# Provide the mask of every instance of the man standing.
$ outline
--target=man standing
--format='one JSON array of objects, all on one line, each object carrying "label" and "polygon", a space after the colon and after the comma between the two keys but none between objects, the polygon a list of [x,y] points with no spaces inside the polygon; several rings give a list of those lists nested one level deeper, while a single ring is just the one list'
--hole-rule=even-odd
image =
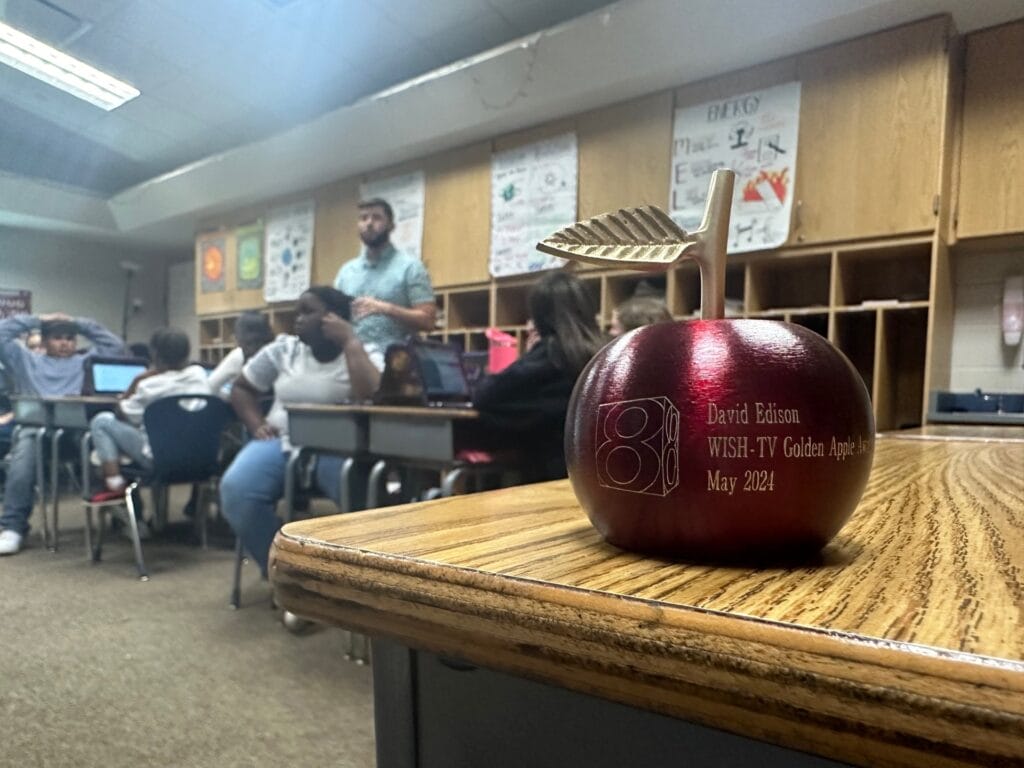
[{"label": "man standing", "polygon": [[[76,395],[81,394],[84,372],[84,357],[92,355],[124,355],[124,348],[122,340],[95,321],[84,318],[73,319],[64,313],[38,316],[18,315],[0,321],[0,359],[11,377],[15,392],[21,394],[47,396]],[[36,429],[21,428],[10,452],[0,525],[0,555],[11,555],[20,551],[34,500],[34,484],[36,471],[34,445]],[[44,354],[35,354],[18,340],[19,335],[40,328]],[[76,354],[77,336],[80,332],[94,345],[85,356]]]},{"label": "man standing", "polygon": [[394,227],[393,212],[389,203],[382,199],[375,198],[359,203],[359,233],[364,246],[359,256],[343,265],[336,276],[335,288],[352,297],[352,318],[356,333],[364,344],[371,343],[384,350],[389,344],[404,341],[409,334],[434,330],[436,307],[429,277],[421,261],[396,249],[390,242],[390,234]]}]

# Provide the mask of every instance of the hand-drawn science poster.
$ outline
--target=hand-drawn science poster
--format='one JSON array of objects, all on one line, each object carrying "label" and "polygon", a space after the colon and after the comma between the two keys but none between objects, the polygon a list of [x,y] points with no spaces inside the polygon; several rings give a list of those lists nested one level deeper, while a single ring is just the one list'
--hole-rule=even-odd
[{"label": "hand-drawn science poster", "polygon": [[396,248],[418,259],[422,259],[422,242],[424,219],[425,177],[423,170],[408,174],[365,182],[360,185],[360,195],[362,200],[377,198],[385,199],[393,209],[395,227],[389,238]]},{"label": "hand-drawn science poster", "polygon": [[310,286],[312,252],[314,243],[315,204],[312,199],[301,203],[272,210],[268,213],[265,230],[265,273],[264,296],[267,302],[291,301],[296,299]]},{"label": "hand-drawn science poster", "polygon": [[776,247],[788,240],[795,179],[800,100],[800,82],[793,82],[704,104],[677,109],[674,114],[670,215],[687,232],[696,230],[701,222],[711,174],[718,168],[729,168],[737,172],[731,213],[728,252],[736,253]]},{"label": "hand-drawn science poster", "polygon": [[573,132],[495,154],[492,158],[492,182],[490,274],[495,277],[533,272],[560,267],[565,260],[536,251],[536,244],[556,231],[576,222],[578,174],[577,137]]},{"label": "hand-drawn science poster", "polygon": [[225,288],[226,235],[222,232],[201,234],[197,239],[197,250],[199,256],[201,293],[208,293],[223,292]]},{"label": "hand-drawn science poster", "polygon": [[236,256],[237,264],[236,289],[258,289],[263,287],[263,274],[264,262],[263,257],[264,229],[261,223],[236,228]]}]

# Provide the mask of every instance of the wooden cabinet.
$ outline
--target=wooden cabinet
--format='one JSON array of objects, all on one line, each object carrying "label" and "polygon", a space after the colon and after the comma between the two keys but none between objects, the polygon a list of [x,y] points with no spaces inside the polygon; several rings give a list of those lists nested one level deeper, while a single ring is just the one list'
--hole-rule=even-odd
[{"label": "wooden cabinet", "polygon": [[[227,313],[214,315],[199,317],[199,339],[198,354],[200,362],[210,364],[218,364],[237,344],[234,334],[235,322],[239,313]],[[287,302],[262,309],[261,313],[268,316],[272,330],[276,334],[293,332],[295,317],[295,303]]]},{"label": "wooden cabinet", "polygon": [[947,42],[950,32],[949,19],[943,16],[801,55],[797,66],[802,84],[798,158],[791,242],[826,242],[934,231],[939,202],[942,133],[948,89]]},{"label": "wooden cabinet", "polygon": [[967,38],[965,62],[962,136],[956,233],[959,238],[1024,232],[1024,20],[972,34]]},{"label": "wooden cabinet", "polygon": [[[933,236],[889,239],[834,247],[804,247],[730,257],[726,275],[726,315],[781,320],[804,326],[824,336],[846,354],[860,374],[872,398],[878,430],[921,425],[925,406],[925,380],[934,247]],[[465,350],[486,350],[485,328],[492,325],[518,338],[522,349],[529,312],[527,294],[539,275],[439,291],[443,317],[433,338],[456,343]],[[679,319],[698,317],[700,305],[700,278],[693,263],[685,263],[667,273],[655,274],[609,270],[587,270],[577,273],[594,298],[600,324],[607,331],[613,309],[640,290],[664,297],[673,316]]]}]

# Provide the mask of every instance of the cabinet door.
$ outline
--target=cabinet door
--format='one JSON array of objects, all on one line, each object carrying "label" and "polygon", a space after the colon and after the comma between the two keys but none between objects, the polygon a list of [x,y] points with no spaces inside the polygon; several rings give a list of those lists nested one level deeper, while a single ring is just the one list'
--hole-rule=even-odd
[{"label": "cabinet door", "polygon": [[423,258],[435,288],[477,283],[488,279],[488,258],[490,246],[490,148],[486,142],[431,158],[427,164],[423,241]]},{"label": "cabinet door", "polygon": [[961,237],[1024,232],[1024,75],[1024,20],[968,36],[967,43],[957,235]]},{"label": "cabinet door", "polygon": [[941,139],[947,87],[946,45],[949,23],[944,16],[801,55],[799,65],[802,93],[794,221],[791,240],[798,242],[823,242],[933,230],[936,224],[935,198],[940,188]]}]

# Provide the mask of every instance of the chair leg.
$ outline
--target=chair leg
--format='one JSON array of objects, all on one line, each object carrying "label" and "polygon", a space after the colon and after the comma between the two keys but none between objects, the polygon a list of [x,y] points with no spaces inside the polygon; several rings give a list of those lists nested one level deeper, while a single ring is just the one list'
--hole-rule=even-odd
[{"label": "chair leg", "polygon": [[376,509],[379,505],[379,490],[383,480],[387,467],[387,462],[382,459],[375,463],[370,472],[368,480],[367,495],[367,509]]},{"label": "chair leg", "polygon": [[208,493],[209,487],[207,483],[198,483],[193,485],[193,494],[196,499],[195,522],[200,541],[201,549],[208,550],[207,517],[207,506],[209,495]]},{"label": "chair leg", "polygon": [[107,509],[101,506],[98,510],[98,525],[95,548],[92,551],[92,560],[95,564],[101,561],[104,535],[105,534]]},{"label": "chair leg", "polygon": [[53,531],[50,546],[51,551],[56,552],[58,548],[58,525],[60,494],[60,476],[59,443],[64,433],[63,427],[55,430],[51,442],[51,470],[50,474],[52,501],[52,519]]},{"label": "chair leg", "polygon": [[457,467],[445,473],[442,485],[442,497],[449,497],[455,494],[455,490],[458,482],[466,473],[465,468],[461,467]]},{"label": "chair leg", "polygon": [[136,564],[140,581],[148,581],[149,577],[144,561],[139,533],[138,523],[136,519],[134,501],[132,497],[133,492],[138,488],[138,483],[132,483],[125,489],[125,502],[128,512],[128,524],[130,528],[132,542],[135,554]]},{"label": "chair leg", "polygon": [[85,520],[85,529],[84,533],[85,537],[85,543],[87,554],[92,560],[94,554],[92,545],[93,523],[92,508],[90,504],[84,504]]},{"label": "chair leg", "polygon": [[236,536],[235,555],[233,581],[229,604],[231,608],[237,610],[240,606],[240,588],[241,574],[243,559],[243,550],[241,538]]}]

